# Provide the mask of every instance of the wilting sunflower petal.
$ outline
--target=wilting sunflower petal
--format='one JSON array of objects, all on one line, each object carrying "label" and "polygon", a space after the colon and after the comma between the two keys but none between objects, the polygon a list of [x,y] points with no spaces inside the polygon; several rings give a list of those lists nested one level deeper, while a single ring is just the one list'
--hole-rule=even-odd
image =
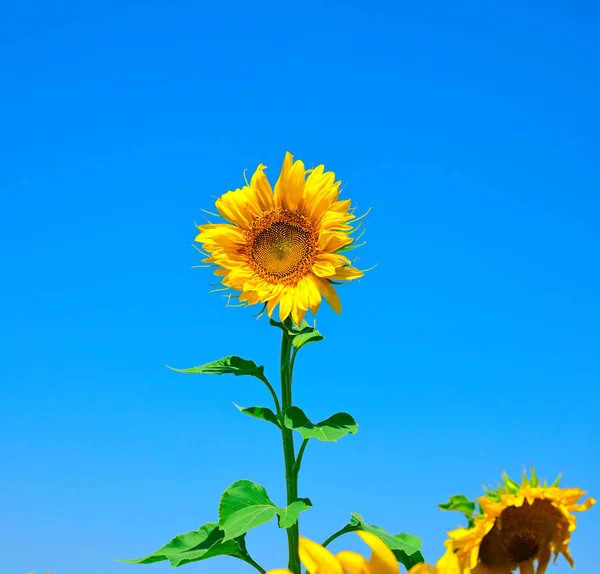
[{"label": "wilting sunflower petal", "polygon": [[331,280],[346,282],[359,278],[364,274],[350,265],[350,261],[337,250],[353,244],[352,227],[348,224],[353,218],[349,200],[339,201],[339,182],[335,182],[335,175],[319,166],[313,170],[306,170],[302,161],[294,161],[291,154],[286,153],[280,175],[273,191],[264,173],[265,166],[261,163],[253,174],[249,185],[226,193],[216,201],[217,210],[228,223],[200,225],[196,241],[201,243],[208,256],[204,261],[215,265],[224,285],[241,294],[240,300],[249,304],[267,304],[267,312],[271,318],[275,308],[279,304],[279,319],[284,320],[291,316],[294,322],[302,321],[307,311],[317,313],[323,296],[337,313],[341,312],[341,302]]}]

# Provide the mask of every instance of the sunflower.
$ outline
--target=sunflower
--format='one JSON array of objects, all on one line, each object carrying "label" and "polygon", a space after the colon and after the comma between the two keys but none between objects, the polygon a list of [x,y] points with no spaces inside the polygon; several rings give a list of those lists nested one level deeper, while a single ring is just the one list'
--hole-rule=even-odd
[{"label": "sunflower", "polygon": [[576,529],[576,517],[571,513],[585,511],[596,503],[591,497],[581,504],[576,503],[586,492],[578,488],[558,488],[558,479],[552,486],[540,485],[533,468],[530,479],[524,473],[521,486],[504,474],[502,485],[479,499],[481,515],[475,519],[473,528],[462,528],[449,532],[450,543],[456,554],[462,574],[509,574],[518,568],[521,574],[544,574],[553,554],[555,561],[561,553],[573,568],[574,564],[569,551],[570,534]]},{"label": "sunflower", "polygon": [[[306,538],[300,537],[299,542],[299,554],[302,564],[306,567],[308,574],[400,574],[398,562],[394,554],[380,538],[374,534],[364,531],[356,531],[362,540],[371,548],[372,553],[369,561],[359,554],[349,551],[343,551],[335,555],[321,545]],[[287,570],[271,570],[266,574],[292,574]]]},{"label": "sunflower", "polygon": [[270,318],[279,304],[279,318],[283,322],[289,315],[298,326],[302,322],[308,310],[315,314],[324,298],[336,312],[341,313],[341,303],[333,283],[353,280],[362,276],[363,272],[355,268],[343,252],[355,247],[353,234],[362,223],[352,212],[350,200],[339,200],[339,181],[335,181],[334,172],[325,172],[323,164],[307,171],[301,161],[294,161],[291,153],[286,153],[280,175],[273,191],[264,171],[267,167],[260,164],[252,176],[250,183],[241,188],[226,193],[216,201],[216,207],[221,217],[231,223],[206,224],[198,226],[199,233],[195,240],[201,244],[207,257],[204,262],[216,265],[215,274],[222,277],[223,285],[238,293],[238,301],[248,305],[263,303]]}]

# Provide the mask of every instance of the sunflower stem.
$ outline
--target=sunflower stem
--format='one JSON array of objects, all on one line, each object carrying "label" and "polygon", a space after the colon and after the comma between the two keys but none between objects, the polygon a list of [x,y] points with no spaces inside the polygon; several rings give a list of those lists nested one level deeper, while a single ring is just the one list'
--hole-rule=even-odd
[{"label": "sunflower stem", "polygon": [[[287,318],[284,322],[286,329],[282,330],[281,357],[281,391],[282,407],[281,427],[285,468],[287,502],[288,506],[298,498],[298,477],[296,471],[296,466],[293,431],[286,428],[283,420],[286,410],[292,406],[292,383],[293,357],[291,356],[293,335],[290,334],[293,327],[291,319]],[[288,568],[293,574],[300,574],[300,562],[298,553],[299,531],[297,522],[287,529],[289,557]]]},{"label": "sunflower stem", "polygon": [[332,535],[326,540],[322,544],[323,548],[327,546],[336,539],[341,536],[347,533],[356,531],[358,528],[355,526],[347,525]]}]

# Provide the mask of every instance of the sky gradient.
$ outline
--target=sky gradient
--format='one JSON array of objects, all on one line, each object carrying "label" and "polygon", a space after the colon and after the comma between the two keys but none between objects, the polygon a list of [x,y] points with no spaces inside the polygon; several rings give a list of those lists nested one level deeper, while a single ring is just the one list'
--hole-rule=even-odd
[{"label": "sky gradient", "polygon": [[[422,537],[425,557],[438,559],[446,531],[461,523],[459,515],[441,513],[435,506],[457,492],[475,496],[505,470],[518,476],[524,465],[535,464],[539,474],[600,495],[599,383],[600,379],[600,74],[600,9],[595,2],[393,2],[210,3],[123,0],[87,3],[60,1],[7,3],[0,21],[0,574],[167,574],[169,565],[133,566],[114,561],[148,554],[178,534],[215,520],[219,494],[237,478],[263,483],[276,503],[284,498],[280,441],[273,427],[240,414],[232,404],[269,406],[270,397],[260,383],[242,378],[178,375],[164,366],[192,367],[233,353],[256,361],[276,381],[279,333],[250,309],[229,309],[210,286],[215,280],[191,247],[203,209],[214,210],[214,198],[243,184],[243,172],[264,163],[274,183],[286,149],[307,164],[333,169],[360,212],[372,207],[358,266],[379,266],[360,281],[340,288],[342,316],[323,306],[317,323],[326,340],[303,349],[296,365],[294,399],[314,421],[345,410],[359,421],[359,433],[336,444],[309,444],[299,489],[315,506],[302,516],[301,533],[320,541],[347,522],[352,511],[392,532],[406,531]],[[600,508],[581,515],[571,548],[580,573],[596,571]],[[272,524],[248,534],[249,550],[266,569],[286,566],[285,534]],[[254,570],[231,558],[220,558],[183,567],[183,572],[243,574]],[[350,534],[332,544],[333,550],[364,548],[356,536]],[[571,570],[562,558],[549,572],[563,574]]]}]

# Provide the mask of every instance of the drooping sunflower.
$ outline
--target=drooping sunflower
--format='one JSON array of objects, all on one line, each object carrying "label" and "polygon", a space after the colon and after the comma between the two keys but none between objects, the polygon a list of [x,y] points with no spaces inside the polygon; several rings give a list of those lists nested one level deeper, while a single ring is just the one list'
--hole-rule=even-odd
[{"label": "drooping sunflower", "polygon": [[241,188],[226,193],[216,201],[216,207],[221,217],[230,223],[200,224],[196,241],[201,244],[208,257],[203,261],[217,266],[215,274],[222,277],[222,284],[238,293],[238,300],[248,305],[263,303],[270,317],[278,304],[281,322],[291,315],[294,323],[300,325],[309,309],[315,315],[323,297],[337,313],[341,312],[341,303],[333,283],[355,280],[364,274],[354,267],[343,252],[355,247],[353,234],[362,222],[352,213],[350,200],[339,200],[339,184],[333,172],[326,172],[323,165],[306,170],[302,161],[294,161],[291,153],[286,153],[280,175],[273,190],[264,172],[266,166],[260,164],[252,176],[250,183]]},{"label": "drooping sunflower", "polygon": [[[343,551],[335,555],[321,545],[306,538],[300,537],[299,544],[299,555],[302,563],[306,568],[308,574],[400,574],[398,562],[394,554],[380,538],[374,534],[364,531],[356,531],[362,540],[370,547],[372,552],[369,560],[354,552],[348,551]],[[289,570],[283,569],[281,570],[271,570],[266,574],[292,574]]]},{"label": "drooping sunflower", "polygon": [[573,568],[574,564],[569,551],[570,534],[576,529],[576,518],[572,513],[588,510],[596,501],[590,497],[581,504],[577,502],[587,493],[579,488],[559,488],[557,480],[552,486],[540,485],[533,468],[529,479],[524,473],[521,486],[504,474],[502,483],[495,491],[488,491],[479,500],[481,515],[475,519],[473,528],[462,528],[449,532],[449,541],[459,563],[461,574],[509,574],[518,569],[521,574],[544,574],[553,554],[555,561],[561,553]]}]

